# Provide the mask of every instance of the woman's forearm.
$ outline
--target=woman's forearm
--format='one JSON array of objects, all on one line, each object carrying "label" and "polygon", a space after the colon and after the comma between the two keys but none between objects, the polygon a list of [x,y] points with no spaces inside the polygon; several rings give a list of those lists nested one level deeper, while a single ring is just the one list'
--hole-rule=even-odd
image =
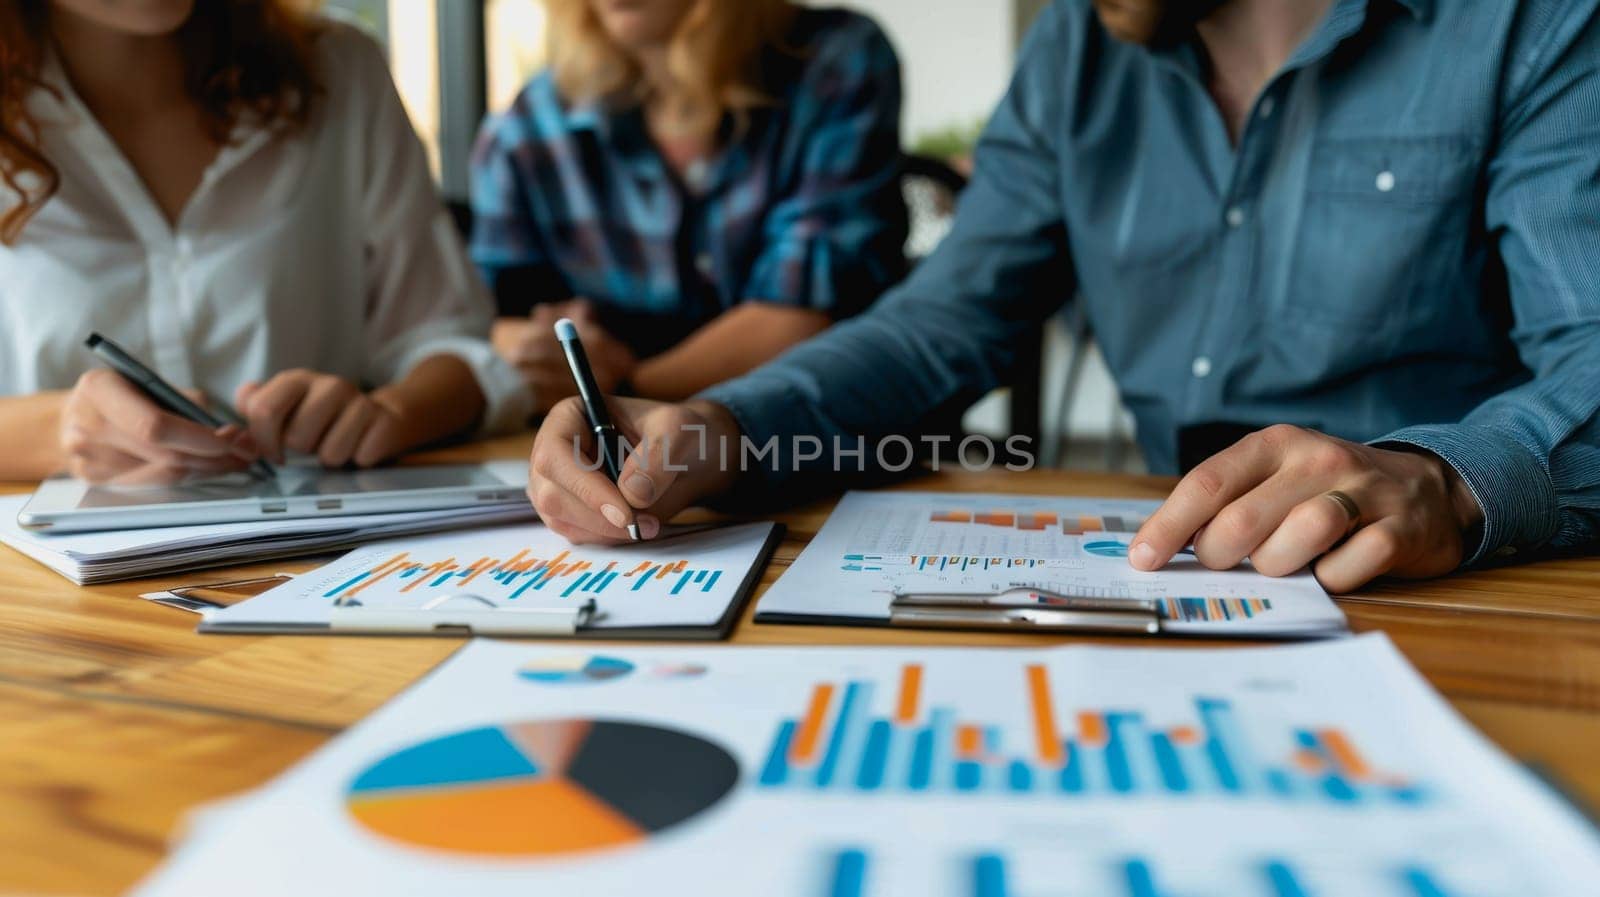
[{"label": "woman's forearm", "polygon": [[421,446],[467,432],[477,426],[486,411],[487,401],[474,372],[464,361],[452,355],[434,355],[417,365],[401,380],[374,391],[372,397],[379,402],[394,405],[402,419],[408,449]]},{"label": "woman's forearm", "polygon": [[58,472],[65,466],[59,438],[60,416],[68,392],[58,391],[11,397],[0,397],[0,480],[17,481],[39,480]]},{"label": "woman's forearm", "polygon": [[684,400],[709,387],[749,372],[775,358],[791,347],[825,330],[832,321],[822,312],[752,301],[729,310],[702,327],[672,349],[640,363],[631,377],[633,388],[642,397],[670,401]]}]

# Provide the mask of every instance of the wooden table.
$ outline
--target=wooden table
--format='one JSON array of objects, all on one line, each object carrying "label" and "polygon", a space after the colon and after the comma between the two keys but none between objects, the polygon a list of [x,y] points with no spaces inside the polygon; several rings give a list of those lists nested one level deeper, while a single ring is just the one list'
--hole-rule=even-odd
[{"label": "wooden table", "polygon": [[[217,572],[80,589],[6,548],[0,550],[0,893],[109,894],[121,892],[158,863],[187,809],[264,783],[382,704],[461,645],[456,639],[198,636],[192,616],[133,598],[139,592],[224,579]],[[1340,600],[1356,631],[1383,630],[1460,712],[1513,755],[1540,766],[1591,807],[1600,802],[1600,638],[1600,560],[1571,560],[1466,574],[1426,584],[1386,583]],[[902,488],[978,492],[1050,493],[1119,497],[1162,497],[1172,482],[1166,479],[1048,472],[946,473],[907,483]],[[1041,645],[1077,640],[1132,644],[1128,640],[752,625],[748,611],[732,638],[735,644],[922,644]],[[832,497],[781,515],[790,531],[762,580],[763,589],[783,572],[826,519]],[[527,437],[431,454],[423,463],[526,455]],[[314,563],[268,564],[227,571],[247,576],[313,567]]]}]

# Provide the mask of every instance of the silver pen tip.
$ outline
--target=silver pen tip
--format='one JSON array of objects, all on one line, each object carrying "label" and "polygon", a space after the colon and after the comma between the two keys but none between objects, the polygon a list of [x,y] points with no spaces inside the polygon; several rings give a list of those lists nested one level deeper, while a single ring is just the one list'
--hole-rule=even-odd
[{"label": "silver pen tip", "polygon": [[632,541],[641,541],[641,537],[639,528],[637,524],[629,524],[626,529]]}]

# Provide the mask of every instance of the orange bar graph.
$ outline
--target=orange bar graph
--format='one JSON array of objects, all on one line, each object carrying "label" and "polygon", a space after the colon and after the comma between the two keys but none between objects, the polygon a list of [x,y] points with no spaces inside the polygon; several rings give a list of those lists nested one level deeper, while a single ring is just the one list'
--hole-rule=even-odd
[{"label": "orange bar graph", "polygon": [[1079,729],[1084,747],[1105,747],[1109,741],[1109,732],[1104,715],[1096,712],[1085,711],[1078,714]]},{"label": "orange bar graph", "polygon": [[1329,729],[1317,732],[1318,737],[1323,745],[1345,774],[1356,780],[1369,780],[1374,771],[1341,731]]},{"label": "orange bar graph", "polygon": [[987,513],[974,515],[974,522],[978,524],[1005,527],[1013,527],[1016,522],[1016,516],[1011,513],[994,511]]},{"label": "orange bar graph", "polygon": [[403,566],[408,556],[407,552],[401,552],[373,569],[371,576],[346,592],[346,598],[353,596],[371,585],[387,577]]},{"label": "orange bar graph", "polygon": [[468,568],[470,572],[462,581],[463,586],[470,583],[482,573],[490,567],[491,559],[487,557],[481,557]]},{"label": "orange bar graph", "polygon": [[932,514],[930,518],[931,522],[968,523],[972,523],[972,516],[970,512],[962,511],[940,511]]},{"label": "orange bar graph", "polygon": [[796,764],[805,764],[814,760],[820,742],[826,715],[835,687],[830,684],[819,684],[814,688],[806,714],[798,731],[791,751],[790,760]]},{"label": "orange bar graph", "polygon": [[1027,666],[1027,675],[1035,729],[1037,753],[1041,762],[1056,766],[1064,762],[1064,752],[1055,723],[1053,704],[1050,692],[1047,670],[1043,665],[1035,664]]},{"label": "orange bar graph", "polygon": [[409,592],[421,584],[431,579],[440,573],[456,569],[455,558],[452,557],[435,563],[426,568],[426,572],[413,580],[400,590],[402,593]]},{"label": "orange bar graph", "polygon": [[915,722],[918,717],[923,670],[922,664],[908,664],[903,667],[895,721],[903,725],[909,725]]},{"label": "orange bar graph", "polygon": [[981,756],[983,745],[983,735],[982,730],[979,726],[970,724],[963,724],[957,727],[957,743],[956,748],[957,756],[962,759],[976,759]]},{"label": "orange bar graph", "polygon": [[1079,518],[1079,530],[1083,533],[1104,531],[1102,521],[1097,517],[1083,516]]},{"label": "orange bar graph", "polygon": [[1303,749],[1295,752],[1292,759],[1296,766],[1306,773],[1311,774],[1321,773],[1324,768],[1324,762],[1321,756],[1312,751]]},{"label": "orange bar graph", "polygon": [[1199,732],[1194,728],[1189,726],[1180,726],[1173,729],[1169,732],[1169,737],[1174,744],[1181,745],[1191,745],[1199,743],[1200,738]]}]

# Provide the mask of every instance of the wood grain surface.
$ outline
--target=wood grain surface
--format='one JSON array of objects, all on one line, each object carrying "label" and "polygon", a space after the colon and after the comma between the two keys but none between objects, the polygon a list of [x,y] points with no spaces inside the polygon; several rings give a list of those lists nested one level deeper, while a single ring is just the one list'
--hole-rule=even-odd
[{"label": "wood grain surface", "polygon": [[[316,558],[86,588],[76,586],[8,549],[0,548],[0,858],[0,893],[115,895],[157,864],[190,811],[264,783],[393,696],[460,647],[459,639],[196,635],[191,615],[138,600],[139,592],[317,566]],[[1470,572],[1426,583],[1383,582],[1340,600],[1356,631],[1383,631],[1466,718],[1518,759],[1534,764],[1584,804],[1600,806],[1600,597],[1600,560],[1578,558]],[[733,644],[796,645],[1044,645],[1065,643],[1144,644],[1126,639],[753,624],[751,606],[734,633]],[[1161,498],[1171,479],[1042,472],[993,473],[943,472],[895,486],[902,489]],[[782,573],[824,522],[836,496],[819,496],[815,502],[776,515],[790,529],[762,579],[761,592]],[[435,463],[525,456],[531,436],[431,452],[409,463]],[[1194,640],[1171,643],[1178,649],[1224,643]],[[30,484],[0,484],[0,493],[27,490]]]}]

